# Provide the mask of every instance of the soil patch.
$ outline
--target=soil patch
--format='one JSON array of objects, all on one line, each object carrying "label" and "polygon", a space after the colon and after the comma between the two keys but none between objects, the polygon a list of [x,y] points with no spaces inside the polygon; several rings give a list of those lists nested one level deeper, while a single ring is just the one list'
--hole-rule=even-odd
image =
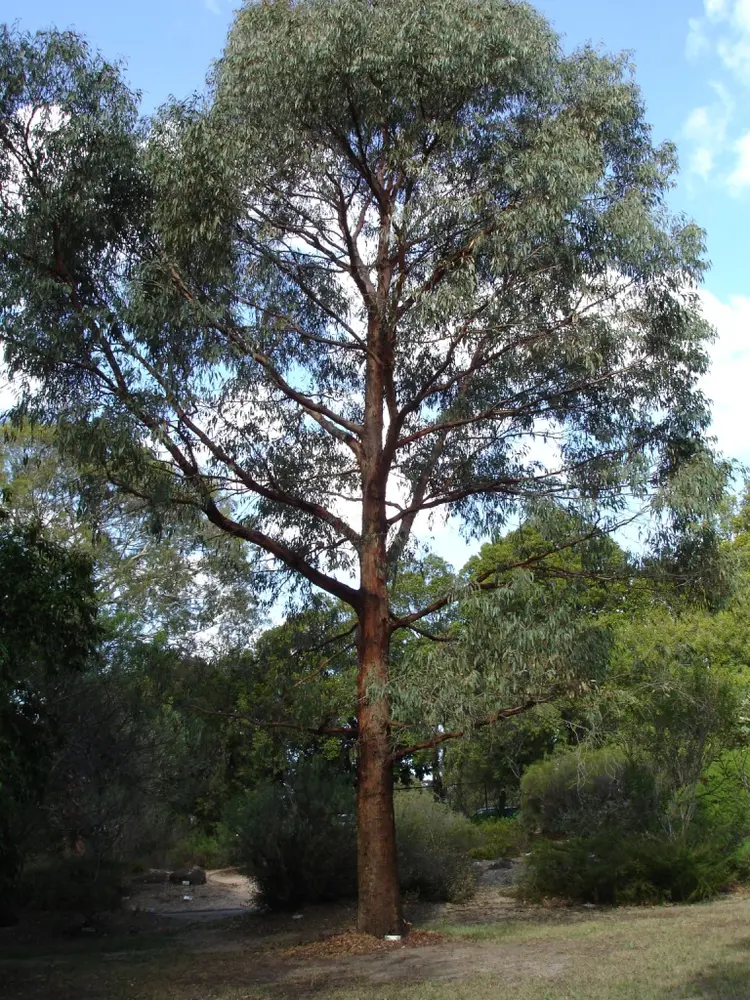
[{"label": "soil patch", "polygon": [[[170,950],[132,949],[136,941],[89,942],[86,953],[48,954],[41,960],[0,960],[4,990],[9,1000],[269,1000],[405,1000],[413,995],[413,1000],[496,1000],[499,996],[530,1000],[623,1000],[627,997],[661,1000],[750,998],[750,955],[747,931],[750,903],[744,896],[702,905],[615,910],[610,908],[551,910],[540,907],[514,908],[512,917],[492,925],[479,918],[462,926],[468,907],[442,908],[442,921],[413,931],[407,943],[366,942],[351,930],[354,913],[348,906],[343,929],[333,907],[308,908],[300,921],[289,915],[249,915],[228,923],[180,928],[163,942]],[[321,927],[339,925],[324,936]],[[303,938],[316,930],[316,940]]]},{"label": "soil patch", "polygon": [[258,890],[254,882],[234,869],[207,870],[205,884],[185,886],[166,881],[155,884],[133,882],[123,903],[123,907],[133,912],[143,912],[162,915],[220,912],[251,911],[258,908]]}]

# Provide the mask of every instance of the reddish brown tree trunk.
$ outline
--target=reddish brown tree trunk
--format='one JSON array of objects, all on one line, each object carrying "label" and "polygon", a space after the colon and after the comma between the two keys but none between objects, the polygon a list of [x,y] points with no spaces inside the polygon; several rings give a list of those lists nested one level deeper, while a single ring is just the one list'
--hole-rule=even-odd
[{"label": "reddish brown tree trunk", "polygon": [[389,613],[385,574],[384,538],[379,535],[366,541],[362,556],[362,582],[363,604],[360,615],[358,691],[359,754],[357,807],[358,811],[358,885],[359,897],[358,930],[377,936],[402,933],[403,922],[398,875],[393,798],[393,767],[390,744],[390,705],[384,689],[388,679]]},{"label": "reddish brown tree trunk", "polygon": [[[393,797],[393,764],[390,742],[390,705],[387,692],[390,637],[390,607],[388,594],[386,491],[388,464],[383,452],[384,418],[388,373],[392,368],[392,353],[382,319],[386,315],[391,272],[388,249],[390,228],[390,214],[381,210],[377,289],[360,271],[360,280],[368,309],[368,321],[365,402],[360,461],[363,500],[360,563],[358,674],[358,733],[359,747],[357,804],[358,828],[358,930],[373,935],[401,934],[404,928],[399,887]],[[359,258],[352,263],[359,268]]]}]

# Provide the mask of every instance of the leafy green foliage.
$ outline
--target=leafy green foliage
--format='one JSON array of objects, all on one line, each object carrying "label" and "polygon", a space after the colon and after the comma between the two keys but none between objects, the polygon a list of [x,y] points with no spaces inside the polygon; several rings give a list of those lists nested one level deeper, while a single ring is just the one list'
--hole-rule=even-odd
[{"label": "leafy green foliage", "polygon": [[120,908],[125,880],[124,867],[108,859],[79,857],[74,855],[66,858],[54,857],[34,859],[25,866],[19,889],[20,899],[27,905],[35,909],[46,911],[76,911],[89,918],[103,911],[113,911]]},{"label": "leafy green foliage", "polygon": [[570,751],[533,764],[526,771],[521,782],[522,822],[529,832],[546,836],[592,835],[608,829],[613,836],[625,830],[632,832],[647,830],[656,824],[660,805],[654,777],[649,767],[630,760],[621,752],[609,746],[598,750]]},{"label": "leafy green foliage", "polygon": [[252,710],[258,718],[269,722],[291,720],[312,731],[331,723],[343,726],[355,716],[356,689],[355,624],[346,606],[317,596],[310,600],[304,610],[288,616],[284,623],[266,631],[258,638],[251,656],[244,656],[237,672],[239,684],[238,708]]},{"label": "leafy green foliage", "polygon": [[750,837],[745,837],[735,849],[732,858],[732,864],[738,880],[746,884],[750,882]]},{"label": "leafy green foliage", "polygon": [[732,505],[731,479],[737,472],[736,462],[720,461],[703,449],[699,449],[687,462],[676,462],[673,473],[662,486],[655,499],[649,532],[648,555],[645,564],[651,575],[664,578],[668,588],[670,581],[684,603],[685,597],[714,610],[721,608],[730,600],[738,584],[738,562],[734,548],[721,543],[731,531]]},{"label": "leafy green foliage", "polygon": [[[547,22],[526,4],[467,0],[362,5],[354,0],[310,0],[292,5],[248,3],[241,9],[204,100],[172,104],[144,124],[117,69],[95,56],[73,34],[2,35],[4,145],[0,170],[4,199],[2,299],[3,337],[13,373],[37,376],[44,389],[26,401],[64,420],[79,453],[105,467],[116,483],[160,502],[193,505],[220,527],[258,545],[309,582],[352,601],[354,597],[328,574],[358,561],[357,528],[334,513],[334,498],[363,504],[364,424],[391,408],[391,437],[381,441],[384,477],[405,486],[409,501],[390,518],[392,564],[405,552],[417,511],[443,508],[461,516],[473,531],[494,530],[541,497],[600,515],[603,530],[618,520],[624,488],[642,493],[694,452],[708,413],[694,381],[705,368],[708,337],[692,291],[704,270],[702,236],[695,226],[668,214],[664,201],[676,165],[672,146],[654,147],[628,63],[585,49],[565,56]],[[375,406],[366,418],[368,336],[375,339],[383,374]],[[526,447],[539,436],[555,442],[559,455],[544,469]]]},{"label": "leafy green foliage", "polygon": [[[281,783],[263,783],[234,802],[227,813],[226,829],[232,857],[258,882],[264,901],[272,907],[294,906],[302,903],[353,896],[356,884],[356,845],[352,783],[317,760],[303,763]],[[395,800],[401,890],[428,900],[460,901],[474,894],[475,878],[469,853],[478,840],[476,827],[425,792],[410,789],[397,792]]]},{"label": "leafy green foliage", "polygon": [[94,654],[100,635],[89,559],[46,540],[37,527],[14,530],[2,516],[0,530],[0,906],[9,898],[22,861],[24,839],[46,784],[49,762],[59,740],[57,697],[67,678],[83,670]]},{"label": "leafy green foliage", "polygon": [[392,699],[396,716],[409,718],[420,708],[424,722],[437,728],[441,723],[449,728],[469,729],[475,720],[492,719],[499,709],[532,704],[589,687],[602,671],[608,660],[610,641],[607,629],[579,614],[575,607],[557,601],[548,589],[538,584],[529,572],[516,570],[504,585],[489,593],[469,591],[459,605],[460,620],[455,642],[415,644],[400,664],[394,665]]},{"label": "leafy green foliage", "polygon": [[282,782],[260,784],[234,801],[227,812],[226,823],[235,860],[257,883],[264,902],[271,907],[280,908],[356,895],[356,848],[354,792],[351,782],[327,768],[320,760],[302,764]]},{"label": "leafy green foliage", "polygon": [[[748,694],[747,577],[736,582],[731,598],[712,610],[697,608],[692,600],[678,600],[669,590],[653,589],[650,605],[640,601],[615,618],[611,672],[591,703],[590,725],[581,748],[530,766],[521,780],[526,823],[544,834],[567,838],[558,842],[536,841],[529,860],[525,890],[533,899],[552,894],[579,900],[620,903],[702,899],[747,876],[746,837],[750,822],[746,752],[746,707]],[[742,547],[742,534],[724,544]]]},{"label": "leafy green foliage", "polygon": [[203,631],[203,648],[228,649],[246,642],[258,623],[255,601],[256,568],[247,560],[247,548],[183,509],[163,509],[146,500],[118,493],[94,467],[65,452],[65,435],[44,424],[15,426],[7,422],[0,425],[0,495],[11,522],[19,527],[44,523],[45,536],[92,559],[101,617],[109,631],[124,640],[165,640],[173,644],[193,644],[195,633]]},{"label": "leafy green foliage", "polygon": [[426,900],[458,902],[474,896],[476,881],[469,853],[479,840],[476,828],[464,817],[454,812],[444,804],[437,802],[429,792],[412,789],[398,791],[395,797],[396,824],[399,862],[399,873],[402,890]]},{"label": "leafy green foliage", "polygon": [[747,601],[745,597],[716,614],[691,610],[675,615],[659,609],[621,622],[613,659],[612,686],[602,697],[603,728],[611,730],[629,756],[648,760],[659,783],[664,806],[662,821],[667,831],[676,836],[685,832],[693,820],[701,787],[700,783],[726,751],[745,742],[744,708],[748,695]]},{"label": "leafy green foliage", "polygon": [[209,835],[199,829],[192,832],[172,846],[167,853],[167,865],[174,868],[189,867],[195,865],[208,869],[226,868],[232,861],[232,838],[224,826],[220,825],[214,834]]},{"label": "leafy green foliage", "polygon": [[489,860],[513,858],[518,856],[525,846],[527,838],[519,817],[501,818],[495,818],[484,819],[479,827],[480,845],[471,849],[470,854],[472,858]]},{"label": "leafy green foliage", "polygon": [[746,745],[736,749],[726,751],[718,760],[713,763],[701,777],[698,794],[698,811],[695,822],[701,828],[724,830],[731,837],[743,836],[750,828],[750,755]]},{"label": "leafy green foliage", "polygon": [[471,817],[477,809],[491,807],[502,809],[507,805],[518,805],[520,801],[520,783],[523,772],[531,764],[550,753],[560,744],[565,744],[569,735],[562,709],[558,704],[546,704],[533,707],[519,716],[507,719],[498,725],[479,729],[463,740],[448,745],[444,753],[443,778],[451,806]]},{"label": "leafy green foliage", "polygon": [[[106,873],[132,858],[159,857],[207,784],[205,771],[216,766],[199,755],[200,729],[188,716],[178,714],[170,702],[183,661],[175,651],[140,642],[104,626],[99,615],[96,584],[88,548],[51,542],[30,518],[16,518],[0,521],[0,668],[2,707],[0,711],[0,904],[12,906],[25,897],[33,904],[76,906],[85,898],[115,893],[116,883]],[[19,896],[14,890],[23,865],[24,890]],[[49,874],[60,867],[59,878]]]},{"label": "leafy green foliage", "polygon": [[627,905],[636,903],[693,902],[711,897],[729,885],[734,877],[733,858],[725,852],[722,841],[689,842],[653,836],[626,836],[613,837],[609,833],[591,837],[576,837],[560,842],[539,840],[534,844],[526,865],[522,891],[529,899],[539,900],[548,897],[557,897],[573,901]]},{"label": "leafy green foliage", "polygon": [[180,659],[173,653],[148,646],[111,650],[105,668],[89,670],[60,688],[59,737],[32,841],[37,850],[59,855],[79,850],[90,865],[160,857],[186,819],[206,768],[213,765],[197,756],[200,735],[191,719],[177,714],[159,684],[158,673],[176,669]]}]

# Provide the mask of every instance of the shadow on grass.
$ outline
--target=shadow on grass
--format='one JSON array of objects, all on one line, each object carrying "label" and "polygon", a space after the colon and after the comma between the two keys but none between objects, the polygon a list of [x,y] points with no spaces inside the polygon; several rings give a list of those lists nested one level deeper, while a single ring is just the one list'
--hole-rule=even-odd
[{"label": "shadow on grass", "polygon": [[[750,956],[738,959],[728,958],[724,961],[714,963],[705,970],[693,976],[681,986],[664,992],[662,1000],[750,1000]],[[744,952],[750,951],[750,941],[743,941],[741,947]]]},{"label": "shadow on grass", "polygon": [[86,961],[61,960],[50,962],[16,962],[0,968],[0,994],[4,1000],[178,1000],[314,1000],[328,998],[335,986],[328,976],[312,976],[301,983],[277,983],[280,970],[269,965],[260,966],[246,957],[230,955],[223,959],[218,955],[197,956],[176,952],[144,952],[103,953],[98,956],[90,955]]},{"label": "shadow on grass", "polygon": [[149,957],[154,957],[156,953],[171,952],[178,949],[178,945],[171,935],[163,933],[156,936],[140,935],[134,936],[125,935],[105,936],[89,940],[83,939],[50,941],[43,943],[21,943],[4,947],[0,951],[0,977],[6,967],[16,964],[30,962],[52,962],[62,960],[77,964],[84,964],[88,961],[99,961],[103,958],[125,956],[137,962],[139,954]]}]

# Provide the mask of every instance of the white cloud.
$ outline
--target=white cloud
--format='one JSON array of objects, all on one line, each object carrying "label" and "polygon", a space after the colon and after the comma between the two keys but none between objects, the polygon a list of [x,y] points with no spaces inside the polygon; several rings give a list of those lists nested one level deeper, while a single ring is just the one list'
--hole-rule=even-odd
[{"label": "white cloud", "polygon": [[686,42],[686,53],[689,58],[694,58],[705,52],[710,50],[710,41],[705,28],[703,20],[698,18],[690,18],[688,22],[688,34]]},{"label": "white cloud", "polygon": [[721,39],[717,45],[717,52],[725,67],[729,70],[745,85],[750,85],[750,37],[744,36],[734,39]]},{"label": "white cloud", "polygon": [[[747,94],[740,92],[750,87],[750,0],[705,0],[703,17],[689,19],[686,47],[687,58],[713,57],[713,69],[723,76],[724,82],[710,84],[718,99],[713,104],[694,108],[683,127],[683,135],[689,146],[689,172],[704,181],[719,182],[729,194],[735,196],[750,188],[750,123]],[[735,101],[730,92],[730,87],[739,92]]]},{"label": "white cloud", "polygon": [[701,146],[696,149],[691,156],[690,167],[692,172],[700,176],[703,180],[707,180],[713,168],[714,162],[714,153],[708,146]]},{"label": "white cloud", "polygon": [[725,17],[728,11],[729,5],[728,0],[705,0],[704,6],[706,15],[710,20],[716,20]]},{"label": "white cloud", "polygon": [[[734,8],[730,11],[730,5],[725,1],[718,5],[721,8],[720,15],[725,17],[729,14],[734,24],[744,31],[750,31],[750,4],[749,0],[735,0]],[[707,0],[707,7],[713,7],[717,5],[710,0]]]},{"label": "white cloud", "polygon": [[689,162],[690,172],[697,175],[704,181],[708,180],[714,169],[716,158],[727,145],[727,132],[734,110],[733,103],[725,88],[716,83],[712,87],[718,98],[714,105],[698,107],[691,112],[683,127],[683,136],[693,147]]},{"label": "white cloud", "polygon": [[738,195],[750,187],[750,131],[747,131],[734,145],[737,156],[736,165],[728,178],[728,182],[731,193]]},{"label": "white cloud", "polygon": [[692,111],[687,120],[684,127],[684,131],[687,137],[697,139],[702,138],[710,129],[709,113],[707,107],[698,107]]},{"label": "white cloud", "polygon": [[714,52],[727,70],[743,83],[750,85],[750,0],[704,0],[704,18],[689,18],[686,48],[688,56],[694,58],[708,52]]},{"label": "white cloud", "polygon": [[735,110],[735,104],[726,87],[719,83],[712,83],[711,88],[716,96],[716,100],[712,104],[694,108],[685,122],[682,132],[683,136],[692,147],[688,165],[690,172],[707,181],[713,173],[717,162],[731,145],[728,138],[729,129]]},{"label": "white cloud", "polygon": [[713,404],[712,433],[716,436],[719,448],[725,455],[750,463],[750,352],[750,298],[735,295],[725,302],[705,289],[701,294],[704,315],[717,330],[717,339],[711,349],[712,367],[702,381],[702,388]]},{"label": "white cloud", "polygon": [[221,16],[223,12],[219,3],[218,0],[204,0],[204,3],[207,10],[216,16]]}]

